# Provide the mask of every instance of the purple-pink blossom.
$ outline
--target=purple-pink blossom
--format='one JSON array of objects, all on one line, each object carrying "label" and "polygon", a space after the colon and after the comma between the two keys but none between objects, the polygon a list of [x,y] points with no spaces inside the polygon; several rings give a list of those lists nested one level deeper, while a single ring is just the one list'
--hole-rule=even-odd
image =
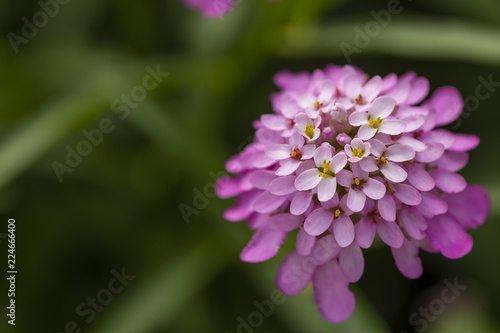
[{"label": "purple-pink blossom", "polygon": [[370,77],[355,67],[329,65],[323,70],[316,70],[311,74],[304,72],[296,74],[286,71],[277,74],[274,81],[281,90],[270,97],[274,114],[264,115],[254,125],[257,132],[255,141],[226,163],[227,170],[236,176],[219,180],[215,189],[221,198],[237,196],[235,204],[224,213],[226,219],[233,222],[246,220],[255,233],[241,254],[241,259],[248,262],[261,262],[275,256],[289,231],[296,235],[295,250],[287,256],[278,270],[277,285],[285,295],[295,295],[312,283],[317,307],[324,318],[335,323],[346,320],[355,309],[355,298],[348,285],[361,279],[364,268],[363,250],[370,248],[377,236],[390,248],[396,266],[403,275],[411,279],[418,278],[423,272],[419,251],[439,253],[448,258],[460,258],[472,250],[472,237],[466,232],[485,222],[490,210],[490,200],[486,191],[478,185],[469,185],[458,172],[468,163],[468,151],[479,145],[479,138],[471,134],[455,134],[440,127],[452,123],[460,114],[463,104],[459,91],[452,87],[440,87],[424,101],[429,92],[429,81],[411,72],[398,78],[395,74]]}]

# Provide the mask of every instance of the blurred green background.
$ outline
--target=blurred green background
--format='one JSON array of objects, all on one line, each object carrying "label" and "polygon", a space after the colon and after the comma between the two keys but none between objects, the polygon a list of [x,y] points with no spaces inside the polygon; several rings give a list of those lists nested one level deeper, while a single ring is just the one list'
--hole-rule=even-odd
[{"label": "blurred green background", "polygon": [[[268,300],[275,287],[274,275],[285,254],[293,249],[294,238],[291,234],[278,257],[261,264],[240,263],[239,253],[253,233],[243,224],[229,224],[222,219],[222,211],[232,203],[211,196],[201,199],[198,191],[212,193],[213,174],[221,175],[225,160],[249,143],[253,134],[251,122],[262,114],[272,112],[268,95],[277,90],[271,79],[279,70],[310,71],[334,63],[344,65],[347,61],[339,46],[343,42],[354,46],[355,26],[362,30],[375,18],[369,11],[387,10],[388,1],[283,0],[273,3],[261,0],[240,0],[227,18],[210,20],[183,6],[180,0],[73,0],[59,6],[56,14],[44,21],[40,2],[0,0],[3,36],[0,46],[0,208],[3,224],[0,233],[7,233],[7,218],[17,220],[17,326],[8,325],[3,309],[1,326],[4,332],[87,332],[91,333],[238,332],[238,316],[246,320],[257,309],[253,302]],[[365,251],[365,276],[353,287],[358,305],[352,318],[337,326],[324,321],[317,312],[310,289],[280,305],[251,332],[414,332],[500,332],[499,204],[500,188],[498,148],[500,87],[496,87],[455,125],[455,131],[480,135],[482,144],[470,154],[469,165],[461,172],[469,182],[484,185],[492,196],[492,212],[484,226],[471,232],[476,243],[471,253],[460,260],[449,260],[437,255],[423,254],[424,276],[414,281],[404,278],[395,267],[388,247],[382,246]],[[402,10],[359,51],[351,55],[352,64],[372,75],[414,71],[430,80],[432,90],[443,85],[455,85],[464,97],[475,96],[480,77],[500,82],[500,2],[493,0],[401,0]],[[428,327],[408,323],[412,314],[439,297],[447,279],[468,286],[455,301],[428,322]],[[69,147],[75,150],[85,137],[84,132],[98,129],[104,118],[113,127],[74,168],[63,173],[61,183],[54,170],[54,161],[65,165]],[[91,319],[76,312],[80,304],[105,293],[114,271],[136,277]],[[170,73],[141,101],[116,113],[122,94],[140,93],[148,67]],[[192,207],[194,213],[186,220],[179,211],[180,204]],[[42,23],[34,32],[24,26],[35,19]],[[6,240],[0,239],[2,258],[7,256]],[[1,310],[7,306],[6,292],[1,291]]]}]

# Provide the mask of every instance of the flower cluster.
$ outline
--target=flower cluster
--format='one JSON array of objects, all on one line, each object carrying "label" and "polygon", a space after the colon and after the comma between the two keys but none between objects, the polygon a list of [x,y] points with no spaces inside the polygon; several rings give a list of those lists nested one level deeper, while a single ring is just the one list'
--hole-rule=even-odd
[{"label": "flower cluster", "polygon": [[354,295],[348,285],[359,280],[364,270],[363,249],[369,248],[377,236],[390,247],[397,267],[404,276],[414,279],[422,275],[422,263],[418,255],[420,250],[439,253],[448,258],[460,258],[472,249],[472,239],[466,231],[483,223],[489,213],[490,201],[484,188],[468,184],[458,172],[468,163],[468,151],[480,144],[477,136],[465,134],[455,134],[445,129],[435,128],[452,123],[460,114],[463,104],[460,94],[454,87],[440,87],[424,102],[429,90],[429,81],[411,72],[399,77],[394,74],[370,77],[355,67],[330,65],[324,70],[316,70],[312,74],[283,72],[276,75],[275,82],[282,91],[271,96],[274,114],[266,114],[253,124],[256,129],[255,141],[227,162],[226,169],[236,176],[220,178],[215,189],[221,198],[237,196],[236,203],[223,214],[226,219],[233,222],[247,220],[249,227],[257,230],[241,254],[241,260],[249,262],[262,262],[276,255],[288,232],[296,230],[296,250],[286,257],[277,274],[277,286],[287,295],[296,295],[312,281],[317,306],[324,319],[337,323],[347,319],[353,312],[355,305]]}]

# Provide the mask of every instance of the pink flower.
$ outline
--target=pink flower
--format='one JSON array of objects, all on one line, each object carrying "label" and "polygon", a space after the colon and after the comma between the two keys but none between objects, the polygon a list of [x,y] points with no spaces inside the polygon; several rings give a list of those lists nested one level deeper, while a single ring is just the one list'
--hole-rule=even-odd
[{"label": "pink flower", "polygon": [[349,117],[349,121],[352,126],[360,126],[358,134],[358,137],[363,140],[367,140],[379,133],[384,133],[392,135],[402,134],[406,126],[402,120],[387,118],[393,111],[396,103],[394,99],[385,96],[383,97],[379,97],[373,101],[367,112],[363,111],[354,111]]},{"label": "pink flower", "polygon": [[415,155],[414,150],[409,146],[397,144],[391,146],[387,148],[381,141],[374,139],[370,141],[372,155],[374,156],[367,157],[359,162],[361,169],[367,172],[374,172],[378,170],[389,180],[395,182],[403,182],[407,177],[407,172],[396,162],[403,162],[411,160]]},{"label": "pink flower", "polygon": [[[351,144],[345,144],[345,151],[346,153],[349,157],[349,162],[354,163],[361,161],[363,158],[369,156],[371,152],[371,146],[368,142],[364,142],[360,139],[359,138],[355,138],[355,139],[351,141]],[[338,139],[337,141],[340,143]]]},{"label": "pink flower", "polygon": [[314,141],[319,138],[321,131],[318,126],[319,126],[321,122],[321,118],[317,117],[313,119],[304,113],[298,113],[295,118],[296,127],[299,133],[301,134],[310,142]]},{"label": "pink flower", "polygon": [[317,148],[314,154],[315,167],[300,174],[295,181],[295,186],[298,191],[310,190],[318,186],[318,201],[327,201],[331,199],[336,192],[336,174],[346,166],[347,158],[344,152],[341,152],[332,157],[332,147],[326,146],[322,146]]},{"label": "pink flower", "polygon": [[316,146],[314,145],[305,145],[304,137],[298,133],[294,133],[289,139],[289,144],[270,144],[265,150],[266,155],[271,158],[276,160],[280,160],[280,167],[276,171],[276,175],[281,176],[289,175],[296,171],[302,161],[307,160],[313,157]]},{"label": "pink flower", "polygon": [[423,101],[429,92],[429,81],[411,72],[399,78],[394,74],[368,79],[362,71],[353,67],[329,65],[324,71],[317,70],[312,73],[279,72],[274,79],[281,91],[271,96],[273,114],[264,115],[254,123],[256,130],[255,141],[226,163],[226,168],[234,177],[223,176],[216,184],[217,194],[223,198],[236,196],[235,205],[225,211],[224,217],[231,222],[246,220],[255,233],[241,254],[241,260],[249,262],[262,262],[276,255],[288,232],[296,232],[296,250],[288,255],[278,270],[277,285],[287,296],[296,295],[312,283],[318,310],[325,319],[335,323],[346,320],[355,310],[355,298],[348,285],[361,279],[364,268],[363,249],[369,249],[377,236],[390,247],[396,266],[404,276],[413,279],[424,273],[419,250],[442,254],[448,258],[460,258],[472,250],[472,237],[466,232],[481,225],[488,216],[491,204],[487,193],[482,187],[468,184],[458,172],[468,163],[468,151],[479,145],[479,138],[470,134],[455,134],[437,127],[449,124],[459,117],[463,104],[459,91],[452,87],[438,88],[427,101]]}]

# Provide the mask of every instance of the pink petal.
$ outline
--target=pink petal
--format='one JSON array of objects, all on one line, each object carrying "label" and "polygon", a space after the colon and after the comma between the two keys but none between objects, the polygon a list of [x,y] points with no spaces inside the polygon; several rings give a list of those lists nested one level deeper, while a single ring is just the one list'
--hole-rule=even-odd
[{"label": "pink petal", "polygon": [[415,152],[419,152],[423,151],[427,149],[427,145],[421,141],[411,137],[402,135],[396,142],[398,142],[397,143],[406,145],[412,147],[412,148]]},{"label": "pink petal", "polygon": [[427,235],[433,248],[440,251],[442,255],[450,259],[455,259],[460,258],[470,252],[473,244],[472,237],[466,233],[462,226],[452,217],[448,214],[443,214],[434,217],[428,221]]},{"label": "pink petal", "polygon": [[335,193],[335,195],[329,200],[321,202],[320,203],[323,208],[328,209],[336,208],[339,204],[339,197],[337,193]]},{"label": "pink petal", "polygon": [[280,196],[290,194],[296,191],[294,184],[296,177],[292,175],[290,176],[279,177],[273,180],[269,183],[269,190],[272,194]]},{"label": "pink petal", "polygon": [[335,239],[340,247],[346,247],[350,245],[353,241],[355,236],[354,230],[354,226],[350,218],[344,215],[340,215],[338,218],[334,219],[333,224],[333,230]]},{"label": "pink petal", "polygon": [[467,184],[464,178],[459,174],[441,170],[432,170],[430,174],[435,181],[438,188],[444,192],[449,193],[460,193],[466,188]]},{"label": "pink petal", "polygon": [[448,204],[443,200],[437,197],[430,193],[426,192],[421,192],[422,200],[421,204],[416,207],[422,214],[426,218],[431,218],[436,215],[445,214],[448,210]]},{"label": "pink petal", "polygon": [[329,80],[325,80],[322,85],[320,94],[318,98],[319,101],[325,104],[329,103],[335,91],[335,87],[331,81]]},{"label": "pink petal", "polygon": [[364,171],[367,172],[373,172],[379,170],[375,157],[371,156],[369,156],[362,159],[359,163],[360,168]]},{"label": "pink petal", "polygon": [[455,135],[452,133],[444,129],[436,129],[432,131],[427,133],[426,133],[421,137],[424,138],[429,138],[434,141],[440,143],[447,149],[453,145],[455,141]]},{"label": "pink petal", "polygon": [[286,120],[284,117],[277,115],[265,114],[261,116],[261,122],[263,126],[271,130],[278,131],[286,129],[288,125]]},{"label": "pink petal", "polygon": [[236,199],[236,203],[234,207],[231,207],[226,210],[223,215],[225,220],[232,222],[242,221],[246,219],[254,212],[253,207],[255,200],[261,196],[262,191],[257,190],[253,190],[242,194]]},{"label": "pink petal", "polygon": [[247,225],[248,225],[250,229],[257,229],[267,224],[267,222],[269,219],[269,214],[265,214],[253,213],[252,215],[248,217]]},{"label": "pink petal", "polygon": [[479,139],[477,136],[469,134],[455,134],[455,141],[452,146],[449,147],[449,150],[452,151],[460,152],[467,151],[471,150],[475,148],[479,145]]},{"label": "pink petal", "polygon": [[309,190],[317,186],[323,178],[320,176],[320,172],[316,169],[310,169],[306,171],[305,171],[299,175],[296,179],[294,184],[297,190],[301,191],[308,190]]},{"label": "pink petal", "polygon": [[381,123],[378,128],[379,132],[391,135],[398,135],[404,132],[406,128],[406,124],[404,121],[397,119],[384,119]]},{"label": "pink petal", "polygon": [[287,255],[285,259],[278,269],[276,283],[279,289],[287,296],[293,296],[299,294],[302,290],[306,288],[311,280],[316,267],[306,262],[307,258],[294,251]]},{"label": "pink petal", "polygon": [[405,170],[395,163],[389,161],[387,164],[383,164],[380,169],[380,170],[385,177],[390,181],[398,183],[403,181],[407,178],[407,174]]},{"label": "pink petal", "polygon": [[356,224],[355,229],[355,238],[358,245],[363,248],[369,248],[372,244],[376,235],[377,225],[374,221],[370,220],[363,216],[360,221]]},{"label": "pink petal", "polygon": [[274,211],[284,203],[288,199],[283,196],[277,196],[267,191],[258,196],[253,204],[254,210],[259,213],[270,213]]},{"label": "pink petal", "polygon": [[415,279],[421,276],[423,272],[422,262],[418,255],[418,247],[412,242],[406,239],[405,239],[403,245],[399,248],[390,248],[395,261],[397,267],[402,274],[406,277],[411,279]]},{"label": "pink petal", "polygon": [[353,126],[360,126],[368,123],[368,113],[364,111],[355,111],[357,112],[353,112],[349,117],[349,123]]},{"label": "pink petal", "polygon": [[410,207],[404,207],[401,211],[399,217],[402,223],[404,228],[410,237],[419,240],[423,239],[427,236],[424,231],[427,229],[427,224],[424,218],[416,208]]},{"label": "pink petal", "polygon": [[241,175],[235,178],[233,178],[228,176],[224,176],[220,178],[216,181],[215,189],[218,197],[223,198],[229,198],[240,194],[247,191],[251,190],[253,187],[248,179],[245,175]]},{"label": "pink petal", "polygon": [[254,263],[259,262],[265,261],[276,255],[286,236],[286,232],[273,230],[268,229],[264,227],[262,227],[256,231],[250,241],[246,246],[241,253],[240,258],[242,261]]},{"label": "pink petal", "polygon": [[357,135],[360,139],[364,140],[368,140],[375,136],[378,130],[375,128],[373,128],[367,124],[365,124],[360,127]]},{"label": "pink petal", "polygon": [[362,83],[360,79],[357,75],[351,75],[353,76],[346,77],[344,81],[344,91],[346,95],[349,99],[353,100],[357,98],[361,91]]},{"label": "pink petal", "polygon": [[397,85],[390,90],[384,93],[384,95],[392,97],[398,105],[403,104],[406,100],[410,91],[411,87],[411,86],[408,82],[400,81]]},{"label": "pink petal", "polygon": [[286,176],[291,174],[295,172],[299,167],[301,163],[301,162],[291,158],[289,158],[284,160],[280,161],[280,167],[276,170],[275,174],[278,176]]},{"label": "pink petal", "polygon": [[258,170],[251,172],[248,176],[248,178],[250,182],[253,186],[255,188],[263,190],[267,190],[271,181],[276,178],[276,176],[273,171],[265,170]]},{"label": "pink petal", "polygon": [[394,200],[392,196],[390,195],[385,195],[382,199],[378,200],[377,204],[377,208],[382,218],[388,221],[395,221],[396,217],[396,205]]},{"label": "pink petal", "polygon": [[460,92],[454,87],[447,86],[436,89],[427,103],[435,110],[436,116],[436,126],[440,126],[449,124],[458,118],[463,108],[463,101]]},{"label": "pink petal", "polygon": [[419,77],[412,82],[411,89],[405,101],[405,104],[410,105],[418,104],[419,103],[426,97],[429,92],[429,82],[426,78],[422,77]]},{"label": "pink petal", "polygon": [[437,160],[441,157],[445,150],[444,146],[440,143],[438,143],[431,141],[427,141],[424,143],[428,145],[427,149],[421,152],[417,152],[415,158],[417,162],[425,163],[429,163],[433,162]]},{"label": "pink petal", "polygon": [[385,156],[390,160],[396,162],[402,162],[407,161],[413,159],[415,155],[415,151],[409,146],[404,145],[400,144],[396,144],[389,147],[385,153]]},{"label": "pink petal", "polygon": [[350,188],[348,193],[347,196],[347,206],[354,212],[360,212],[364,207],[366,199],[366,195],[361,191]]},{"label": "pink petal", "polygon": [[314,151],[315,153],[316,146],[312,144],[310,144],[302,147],[301,151],[302,153],[302,160],[304,160],[312,158],[314,155]]},{"label": "pink petal", "polygon": [[467,152],[454,152],[446,151],[435,163],[437,167],[441,170],[452,172],[456,172],[460,170],[465,167],[468,162],[468,157],[469,157]]},{"label": "pink petal", "polygon": [[321,202],[327,201],[334,197],[334,196],[336,192],[336,178],[334,177],[325,177],[327,178],[322,178],[318,186],[318,200]]},{"label": "pink petal", "polygon": [[468,185],[465,190],[458,194],[446,194],[442,197],[448,204],[449,210],[449,214],[453,216],[464,228],[475,228],[483,223],[489,215],[491,207],[491,200],[485,189],[477,185]]},{"label": "pink petal", "polygon": [[370,139],[371,150],[372,154],[377,157],[381,157],[384,153],[386,150],[386,145],[382,142],[381,141],[376,139],[372,139],[371,141]]},{"label": "pink petal", "polygon": [[289,158],[291,153],[291,149],[290,145],[286,144],[274,144],[269,146],[265,148],[265,153],[269,158],[277,160],[281,160],[287,158]]},{"label": "pink petal", "polygon": [[316,101],[316,99],[313,94],[309,93],[311,92],[304,91],[300,93],[297,98],[297,102],[302,109],[313,106]]},{"label": "pink petal", "polygon": [[375,99],[371,105],[369,111],[370,116],[371,115],[372,119],[383,118],[381,119],[385,118],[390,115],[393,111],[396,104],[396,102],[393,98],[385,96],[383,96]]},{"label": "pink petal", "polygon": [[279,104],[279,108],[282,114],[288,119],[294,119],[294,118],[298,111],[298,107],[296,102],[292,100],[290,96],[286,95],[282,95],[278,102]]},{"label": "pink petal", "polygon": [[406,184],[397,184],[393,187],[395,187],[395,191],[394,195],[398,200],[407,205],[413,206],[417,205],[421,203],[422,199],[420,192],[411,186]]},{"label": "pink petal", "polygon": [[304,145],[305,141],[303,136],[296,132],[292,134],[289,139],[289,146],[301,149]]},{"label": "pink petal", "polygon": [[369,102],[373,100],[374,98],[378,96],[382,88],[382,78],[378,75],[373,77],[367,82],[366,82],[361,91],[361,95],[362,95],[364,101]]},{"label": "pink petal", "polygon": [[315,297],[315,302],[321,315],[327,320],[336,323],[340,323],[350,317],[354,310],[355,306],[355,300],[354,295],[348,288],[348,281],[340,269],[337,261],[331,261],[317,268],[313,276],[313,286]]},{"label": "pink petal", "polygon": [[333,220],[333,216],[331,212],[322,208],[317,208],[309,214],[305,220],[304,225],[304,230],[309,234],[313,236],[319,235],[326,231],[329,227]]},{"label": "pink petal", "polygon": [[398,80],[398,78],[396,74],[394,73],[390,73],[383,78],[382,87],[382,92],[385,92],[391,89],[397,84]]},{"label": "pink petal", "polygon": [[321,146],[316,149],[314,156],[314,160],[317,167],[324,167],[324,161],[330,161],[332,158],[332,152],[330,147],[325,146]]},{"label": "pink petal", "polygon": [[347,163],[347,157],[345,153],[343,152],[338,152],[332,159],[331,164],[333,168],[334,173],[337,173],[345,167]]},{"label": "pink petal", "polygon": [[408,133],[413,132],[417,130],[423,126],[426,120],[426,116],[424,115],[414,115],[416,116],[405,117],[401,119],[405,124],[405,127],[403,131],[404,133]]},{"label": "pink petal", "polygon": [[274,75],[273,80],[277,86],[284,90],[289,89],[297,91],[300,91],[307,88],[306,87],[309,85],[311,74],[305,71],[298,73],[293,73],[287,70],[284,70]]},{"label": "pink petal", "polygon": [[368,179],[369,173],[361,169],[358,163],[354,164],[352,164],[351,167],[353,174],[353,176],[361,180],[366,179]]},{"label": "pink petal", "polygon": [[400,228],[396,222],[391,222],[383,220],[379,220],[377,223],[377,232],[383,242],[392,247],[398,248],[401,247],[404,241],[404,236]]},{"label": "pink petal", "polygon": [[306,256],[310,254],[314,246],[317,237],[309,235],[303,228],[298,231],[297,235],[296,244],[296,249],[298,253],[304,256]]},{"label": "pink petal", "polygon": [[386,190],[386,188],[384,184],[372,178],[368,178],[366,182],[366,183],[363,184],[362,189],[363,193],[371,199],[378,200],[385,196]]},{"label": "pink petal", "polygon": [[338,256],[341,250],[341,248],[337,243],[334,238],[333,234],[329,234],[325,236],[318,239],[315,244],[311,253],[308,257],[311,258],[311,262],[315,263],[317,265],[321,265],[325,263]]},{"label": "pink petal", "polygon": [[287,213],[283,213],[281,214],[277,214],[270,216],[267,222],[266,226],[268,229],[288,232],[289,231],[294,230],[300,227],[300,226],[304,220],[304,216],[298,216]]},{"label": "pink petal", "polygon": [[311,205],[312,199],[312,194],[304,191],[305,192],[298,192],[294,197],[291,202],[290,208],[290,212],[295,215],[300,215],[304,213],[309,207]]},{"label": "pink petal", "polygon": [[428,191],[432,190],[435,186],[434,180],[421,165],[417,164],[411,164],[408,169],[408,180],[412,186],[421,191]]},{"label": "pink petal", "polygon": [[354,182],[354,177],[352,172],[344,169],[345,170],[342,170],[336,175],[337,181],[338,184],[344,187],[350,187]]},{"label": "pink petal", "polygon": [[346,277],[349,282],[353,283],[358,281],[361,277],[363,273],[364,267],[364,259],[362,251],[360,247],[356,243],[352,243],[352,244],[342,250],[339,257],[339,264],[342,271]]}]

